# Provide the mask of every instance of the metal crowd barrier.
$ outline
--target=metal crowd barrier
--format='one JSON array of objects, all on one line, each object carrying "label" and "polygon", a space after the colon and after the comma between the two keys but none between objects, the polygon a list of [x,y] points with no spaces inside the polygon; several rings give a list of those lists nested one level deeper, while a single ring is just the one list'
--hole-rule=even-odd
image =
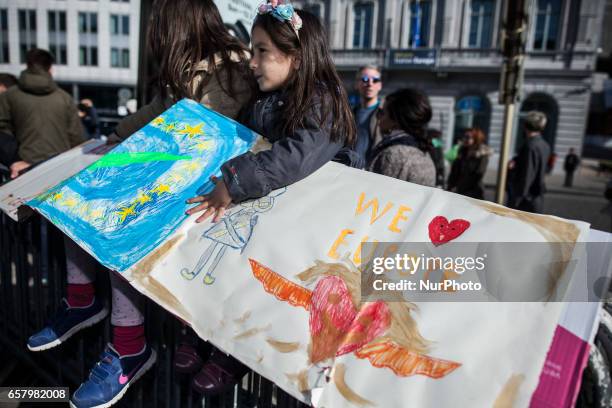
[{"label": "metal crowd barrier", "polygon": [[[45,324],[47,318],[54,313],[64,295],[66,274],[62,233],[40,216],[35,215],[18,224],[0,212],[0,358],[5,360],[0,365],[0,386],[69,386],[72,393],[86,377],[108,341],[110,332],[109,321],[84,330],[59,347],[41,352],[30,352],[26,346],[27,338]],[[308,407],[254,372],[249,372],[237,387],[220,396],[203,398],[189,389],[190,377],[174,373],[172,363],[182,325],[178,320],[151,301],[147,301],[145,312],[147,339],[158,352],[158,360],[154,367],[133,386],[116,406],[121,407],[256,407],[295,408]],[[109,287],[104,270],[99,270],[96,290],[108,299]],[[9,176],[0,170],[0,185]]]}]

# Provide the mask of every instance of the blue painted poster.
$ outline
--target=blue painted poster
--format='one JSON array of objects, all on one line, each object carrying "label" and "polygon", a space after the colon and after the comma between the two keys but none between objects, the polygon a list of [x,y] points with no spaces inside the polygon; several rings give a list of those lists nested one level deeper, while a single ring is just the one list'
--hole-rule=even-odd
[{"label": "blue painted poster", "polygon": [[180,101],[90,166],[36,198],[27,203],[55,223],[69,236],[92,254],[104,265],[114,270],[124,271],[146,255],[174,231],[186,217],[186,199],[212,189],[210,175],[219,175],[219,168],[226,161],[248,150],[254,143],[257,135],[247,128],[193,101],[185,99]]}]

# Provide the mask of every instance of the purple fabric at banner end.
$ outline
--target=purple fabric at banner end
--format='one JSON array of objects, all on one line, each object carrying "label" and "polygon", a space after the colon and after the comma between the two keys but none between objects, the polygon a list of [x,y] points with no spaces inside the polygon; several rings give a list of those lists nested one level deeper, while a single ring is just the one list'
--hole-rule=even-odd
[{"label": "purple fabric at banner end", "polygon": [[557,327],[541,373],[538,386],[532,397],[530,404],[530,408],[548,408],[573,407],[580,388],[582,373],[588,361],[590,347],[588,343],[561,326]]}]

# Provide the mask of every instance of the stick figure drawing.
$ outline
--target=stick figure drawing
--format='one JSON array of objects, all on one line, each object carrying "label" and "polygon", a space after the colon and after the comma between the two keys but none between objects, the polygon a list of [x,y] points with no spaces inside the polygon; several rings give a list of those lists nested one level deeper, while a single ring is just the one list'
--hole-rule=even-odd
[{"label": "stick figure drawing", "polygon": [[207,270],[203,280],[204,284],[208,285],[212,285],[215,280],[213,273],[228,247],[235,249],[239,249],[242,254],[251,237],[254,228],[257,223],[259,214],[267,212],[274,206],[275,198],[284,193],[287,188],[283,188],[271,193],[267,196],[249,202],[241,203],[238,210],[227,214],[217,223],[212,226],[203,233],[201,239],[204,238],[210,241],[210,243],[201,256],[193,269],[183,268],[180,273],[182,277],[188,280],[192,280],[202,272],[207,266]]}]

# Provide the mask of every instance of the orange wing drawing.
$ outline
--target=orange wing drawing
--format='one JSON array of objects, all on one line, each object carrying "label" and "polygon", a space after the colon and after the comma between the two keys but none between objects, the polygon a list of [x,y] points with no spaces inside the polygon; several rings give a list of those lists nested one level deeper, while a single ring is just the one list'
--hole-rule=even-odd
[{"label": "orange wing drawing", "polygon": [[373,366],[380,368],[385,367],[389,368],[398,376],[424,375],[436,379],[441,378],[458,368],[462,364],[451,361],[438,359],[410,351],[405,349],[391,341],[386,340],[384,341],[377,341],[366,345],[354,352],[357,357],[363,359],[368,359]]},{"label": "orange wing drawing", "polygon": [[268,268],[253,259],[249,259],[250,265],[254,276],[263,284],[265,291],[273,295],[279,300],[288,302],[292,305],[298,307],[302,307],[307,311],[309,311],[312,295],[311,291],[296,284],[290,281]]}]

